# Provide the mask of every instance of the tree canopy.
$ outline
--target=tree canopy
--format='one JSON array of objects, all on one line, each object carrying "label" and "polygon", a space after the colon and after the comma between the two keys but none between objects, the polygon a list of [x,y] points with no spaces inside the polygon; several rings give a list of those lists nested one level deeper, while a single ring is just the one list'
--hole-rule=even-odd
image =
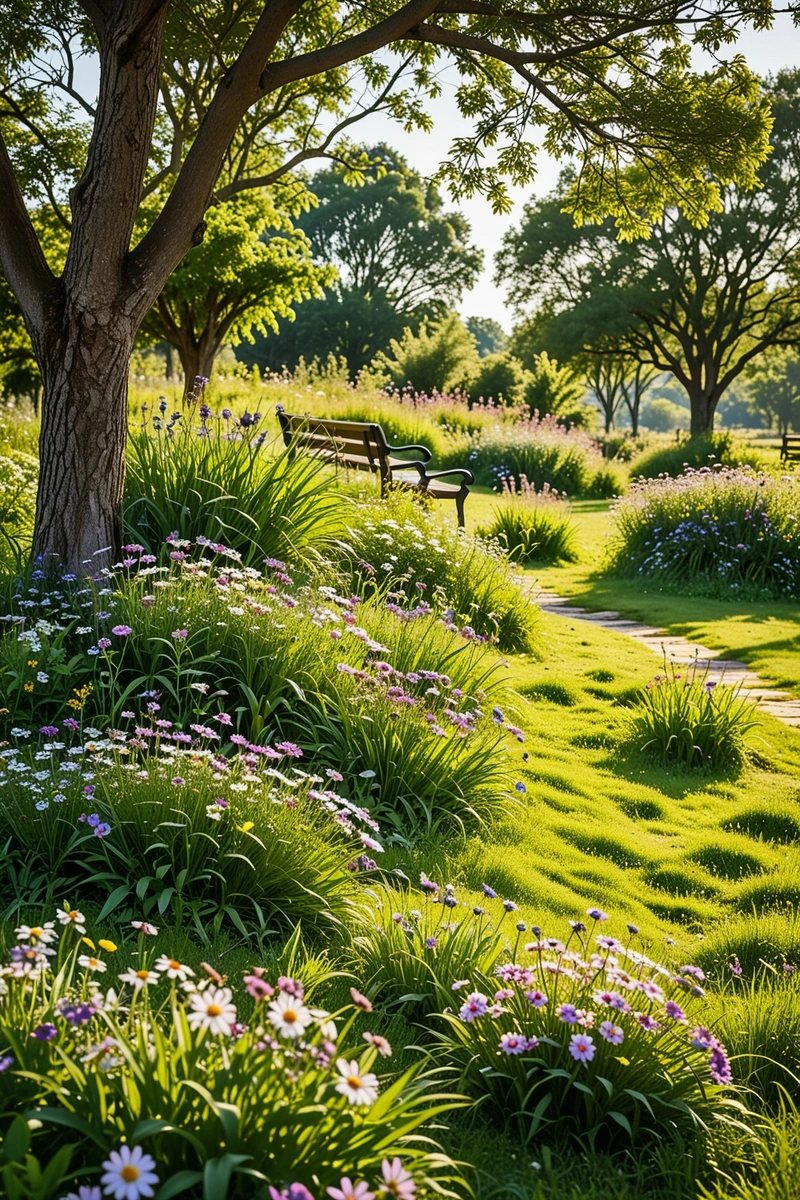
[{"label": "tree canopy", "polygon": [[619,241],[612,220],[578,227],[564,210],[575,179],[566,173],[554,194],[527,206],[521,227],[508,233],[498,260],[498,278],[506,279],[518,309],[530,322],[527,339],[561,355],[582,353],[633,359],[673,373],[690,398],[693,433],[710,430],[719,398],[750,362],[767,347],[800,340],[800,193],[796,187],[800,168],[800,71],[781,73],[766,85],[774,117],[770,155],[759,171],[758,188],[749,191],[731,184],[722,189],[719,207],[701,227],[691,224],[677,207],[670,207],[650,229],[648,237],[629,242]]},{"label": "tree canopy", "polygon": [[299,216],[296,224],[308,236],[316,262],[336,266],[337,278],[323,298],[301,307],[293,324],[284,323],[278,337],[269,337],[246,357],[278,371],[284,365],[293,368],[301,356],[325,358],[331,353],[346,360],[351,377],[407,327],[417,330],[423,320],[438,319],[476,282],[484,258],[471,242],[469,224],[459,212],[446,212],[439,190],[423,181],[399,154],[382,145],[370,150],[363,148],[363,158],[373,164],[360,186],[347,181],[351,173],[341,165],[314,174],[308,185],[318,203]]}]

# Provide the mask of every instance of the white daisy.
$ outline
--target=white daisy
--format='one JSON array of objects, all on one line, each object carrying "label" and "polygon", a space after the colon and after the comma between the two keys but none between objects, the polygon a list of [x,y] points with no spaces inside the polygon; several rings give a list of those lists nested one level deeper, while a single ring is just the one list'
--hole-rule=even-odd
[{"label": "white daisy", "polygon": [[63,926],[73,926],[80,934],[85,935],[86,931],[85,924],[86,917],[78,910],[57,910],[56,917]]},{"label": "white daisy", "polygon": [[107,964],[101,960],[88,955],[81,955],[78,960],[79,964],[88,970],[104,973],[107,969]]},{"label": "white daisy", "polygon": [[377,1100],[379,1086],[377,1078],[373,1073],[361,1073],[358,1062],[339,1059],[336,1065],[341,1077],[335,1086],[335,1090],[346,1098],[351,1105],[371,1105]]},{"label": "white daisy", "polygon": [[308,1009],[299,1001],[285,992],[280,992],[278,996],[270,1003],[268,1011],[268,1018],[278,1032],[284,1036],[294,1038],[301,1036],[312,1020],[312,1016]]},{"label": "white daisy", "polygon": [[154,972],[144,969],[136,970],[132,967],[125,972],[119,975],[119,979],[124,983],[131,984],[137,992],[146,986],[159,983],[159,976]]},{"label": "white daisy", "polygon": [[149,936],[156,936],[158,932],[157,928],[149,923],[144,921],[132,921],[131,926],[139,932]]},{"label": "white daisy", "polygon": [[137,1200],[141,1197],[152,1197],[154,1193],[153,1185],[159,1183],[159,1176],[154,1173],[155,1161],[138,1146],[130,1147],[122,1144],[119,1151],[112,1151],[108,1159],[102,1164],[105,1171],[101,1178],[105,1194],[113,1196],[115,1200]]},{"label": "white daisy", "polygon": [[192,1029],[209,1030],[212,1034],[230,1036],[231,1027],[236,1021],[237,1010],[232,1001],[232,989],[208,987],[204,990],[195,992],[190,999],[191,1010],[187,1015],[187,1021]]},{"label": "white daisy", "polygon": [[154,965],[157,970],[166,974],[169,979],[178,979],[183,982],[187,976],[193,976],[195,973],[190,967],[166,955],[161,955],[156,961]]},{"label": "white daisy", "polygon": [[54,922],[50,921],[41,926],[34,926],[22,925],[15,930],[18,940],[31,944],[43,943],[47,944],[55,940],[57,936],[55,929]]}]

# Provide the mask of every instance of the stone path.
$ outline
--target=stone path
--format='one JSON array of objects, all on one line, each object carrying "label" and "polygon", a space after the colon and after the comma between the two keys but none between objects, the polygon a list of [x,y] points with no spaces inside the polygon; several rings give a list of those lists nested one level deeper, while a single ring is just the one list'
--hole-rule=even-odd
[{"label": "stone path", "polygon": [[697,665],[702,672],[708,671],[708,680],[741,685],[742,695],[756,702],[759,708],[788,725],[800,727],[800,700],[789,693],[765,684],[745,663],[718,658],[718,652],[680,636],[670,635],[668,631],[623,618],[616,611],[589,612],[583,608],[572,605],[568,599],[552,592],[540,591],[535,598],[543,612],[588,622],[633,638],[662,657],[665,651],[669,659],[677,665]]}]

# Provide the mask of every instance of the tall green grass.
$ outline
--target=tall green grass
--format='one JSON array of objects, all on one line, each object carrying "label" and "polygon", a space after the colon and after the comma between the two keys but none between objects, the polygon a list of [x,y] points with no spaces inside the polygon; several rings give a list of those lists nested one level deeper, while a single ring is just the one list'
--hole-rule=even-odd
[{"label": "tall green grass", "polygon": [[478,531],[480,536],[493,539],[505,549],[511,559],[528,563],[537,562],[574,562],[578,557],[576,531],[572,522],[570,509],[564,498],[546,484],[539,493],[529,484],[526,475],[521,475],[518,486],[514,478],[502,480],[502,495],[492,512],[491,523]]}]

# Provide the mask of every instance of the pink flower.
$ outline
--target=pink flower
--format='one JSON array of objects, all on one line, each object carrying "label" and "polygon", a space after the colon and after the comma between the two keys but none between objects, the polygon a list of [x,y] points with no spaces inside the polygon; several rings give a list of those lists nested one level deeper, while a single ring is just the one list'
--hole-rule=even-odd
[{"label": "pink flower", "polygon": [[525,992],[525,998],[533,1007],[537,1008],[544,1007],[547,1003],[547,997],[546,993],[536,989]]},{"label": "pink flower", "polygon": [[499,1044],[499,1050],[506,1055],[519,1055],[527,1050],[527,1039],[522,1035],[515,1033],[507,1033],[502,1035]]},{"label": "pink flower", "polygon": [[363,1039],[369,1044],[375,1047],[382,1057],[390,1057],[392,1054],[391,1046],[387,1039],[380,1035],[375,1035],[367,1031],[362,1034]]},{"label": "pink flower", "polygon": [[460,1010],[460,1016],[462,1020],[468,1023],[474,1022],[479,1016],[483,1016],[487,1012],[488,1001],[486,996],[478,992],[474,992],[468,996],[464,1004]]},{"label": "pink flower", "polygon": [[387,1159],[383,1159],[382,1170],[385,1190],[400,1200],[413,1200],[416,1191],[416,1187],[412,1175],[403,1168],[400,1158],[395,1157],[391,1162]]},{"label": "pink flower", "polygon": [[118,637],[126,637],[133,633],[132,628],[126,625],[118,625],[112,628],[111,632]]},{"label": "pink flower", "polygon": [[340,1181],[339,1187],[329,1187],[326,1189],[329,1196],[334,1200],[374,1200],[374,1193],[369,1191],[368,1183],[362,1181],[354,1185],[348,1177],[343,1177]]},{"label": "pink flower", "polygon": [[180,629],[172,632],[171,635],[172,638],[178,640],[185,640],[188,636],[188,630],[184,629]]},{"label": "pink flower", "polygon": [[228,726],[232,726],[232,719],[228,714],[221,712],[216,715],[215,719],[221,724]]}]

